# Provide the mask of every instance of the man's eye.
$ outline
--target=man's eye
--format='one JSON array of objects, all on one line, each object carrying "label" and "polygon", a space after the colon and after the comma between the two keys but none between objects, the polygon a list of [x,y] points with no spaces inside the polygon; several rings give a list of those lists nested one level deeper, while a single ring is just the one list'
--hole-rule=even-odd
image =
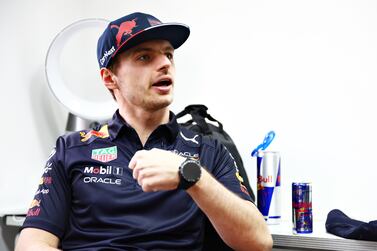
[{"label": "man's eye", "polygon": [[138,60],[142,61],[146,61],[150,60],[150,56],[148,55],[142,55],[138,57]]},{"label": "man's eye", "polygon": [[166,53],[167,58],[170,60],[174,59],[173,58],[173,54],[171,53]]}]

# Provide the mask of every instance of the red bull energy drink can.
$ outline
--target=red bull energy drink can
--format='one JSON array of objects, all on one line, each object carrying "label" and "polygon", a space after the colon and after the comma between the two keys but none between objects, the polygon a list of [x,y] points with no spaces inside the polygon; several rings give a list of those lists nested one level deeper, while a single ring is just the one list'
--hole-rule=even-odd
[{"label": "red bull energy drink can", "polygon": [[281,176],[281,158],[279,152],[265,151],[259,151],[257,155],[257,175],[258,179],[257,184],[257,206],[259,210],[262,214],[267,224],[279,224],[281,219]]},{"label": "red bull energy drink can", "polygon": [[312,203],[312,183],[298,183],[294,182],[292,185],[292,212],[293,232],[294,234],[309,233],[313,233],[313,226]]}]

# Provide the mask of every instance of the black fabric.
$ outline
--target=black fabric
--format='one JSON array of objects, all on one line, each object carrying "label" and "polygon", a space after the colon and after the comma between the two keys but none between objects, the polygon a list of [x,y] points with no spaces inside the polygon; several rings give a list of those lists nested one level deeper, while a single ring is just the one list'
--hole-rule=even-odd
[{"label": "black fabric", "polygon": [[[220,122],[207,113],[208,108],[205,105],[198,104],[194,105],[189,105],[182,111],[176,115],[177,119],[182,117],[186,115],[191,115],[192,118],[187,121],[179,124],[187,128],[203,135],[210,138],[219,140],[228,150],[232,155],[237,165],[240,174],[244,181],[243,184],[246,188],[253,202],[255,202],[255,196],[248,179],[247,174],[244,168],[243,162],[241,157],[236,146],[231,138],[225,131],[221,122]],[[216,123],[218,126],[206,122],[206,119]]]},{"label": "black fabric", "polygon": [[334,209],[329,212],[327,217],[326,224],[326,229],[328,232],[341,237],[349,239],[364,240],[373,241],[377,241],[377,220],[368,222],[369,223],[349,218],[348,216],[338,209]]},{"label": "black fabric", "polygon": [[[94,130],[90,129],[67,134],[58,138],[55,149],[51,153],[43,169],[42,175],[22,228],[30,227],[45,230],[59,237],[62,249],[66,251],[73,250],[107,251],[130,250],[199,251],[203,250],[205,235],[206,217],[188,193],[182,190],[174,190],[145,193],[134,178],[132,171],[128,166],[135,153],[142,149],[147,150],[157,148],[183,156],[199,160],[201,165],[228,189],[241,198],[251,201],[250,196],[246,194],[240,185],[233,159],[223,145],[216,141],[204,138],[192,131],[180,126],[172,112],[169,122],[156,128],[149,136],[146,142],[142,144],[135,129],[125,122],[117,110],[110,123],[102,125]],[[208,251],[221,250],[208,248]]]},{"label": "black fabric", "polygon": [[[208,108],[204,105],[196,104],[198,105],[189,105],[182,111],[176,115],[177,119],[187,115],[191,115],[191,119],[187,120],[186,122],[180,123],[180,125],[204,136],[209,138],[216,139],[226,147],[233,157],[237,165],[239,173],[243,179],[243,184],[246,188],[253,202],[255,202],[255,196],[251,187],[250,186],[246,172],[244,168],[242,159],[231,137],[224,131],[222,123],[217,120],[207,113]],[[203,251],[210,251],[217,250],[222,251],[227,251],[234,250],[227,246],[217,233],[207,217],[205,225],[205,233]],[[217,126],[206,122],[206,119],[217,124]]]}]

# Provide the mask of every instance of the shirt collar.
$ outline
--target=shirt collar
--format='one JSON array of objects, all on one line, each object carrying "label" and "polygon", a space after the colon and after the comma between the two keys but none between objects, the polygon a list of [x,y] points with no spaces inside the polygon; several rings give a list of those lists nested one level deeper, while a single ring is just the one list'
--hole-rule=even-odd
[{"label": "shirt collar", "polygon": [[[166,137],[167,140],[171,143],[175,140],[178,134],[179,130],[179,126],[176,117],[174,113],[170,111],[169,116],[169,122],[165,124],[160,125],[152,132],[151,136],[155,136]],[[114,114],[112,118],[108,123],[111,140],[115,139],[123,133],[132,130],[134,130],[131,125],[128,124],[119,113],[118,109]]]}]

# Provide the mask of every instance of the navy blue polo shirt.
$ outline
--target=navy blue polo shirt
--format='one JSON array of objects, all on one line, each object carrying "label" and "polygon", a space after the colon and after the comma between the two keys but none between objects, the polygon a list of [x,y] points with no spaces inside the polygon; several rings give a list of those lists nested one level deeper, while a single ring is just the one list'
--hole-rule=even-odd
[{"label": "navy blue polo shirt", "polygon": [[94,130],[88,130],[69,134],[59,137],[55,147],[48,159],[39,183],[38,189],[28,211],[23,227],[31,227],[45,230],[59,237],[61,248],[67,250],[201,250],[203,241],[205,216],[185,190],[178,190],[151,192],[144,192],[133,177],[128,165],[135,152],[142,149],[160,148],[187,157],[199,159],[201,164],[205,168],[220,182],[230,190],[246,200],[251,200],[248,194],[244,194],[242,185],[238,179],[238,172],[233,159],[224,146],[215,141],[206,139],[178,125],[174,113],[170,113],[169,122],[156,128],[143,147],[135,130],[123,120],[117,111],[110,122]]}]

